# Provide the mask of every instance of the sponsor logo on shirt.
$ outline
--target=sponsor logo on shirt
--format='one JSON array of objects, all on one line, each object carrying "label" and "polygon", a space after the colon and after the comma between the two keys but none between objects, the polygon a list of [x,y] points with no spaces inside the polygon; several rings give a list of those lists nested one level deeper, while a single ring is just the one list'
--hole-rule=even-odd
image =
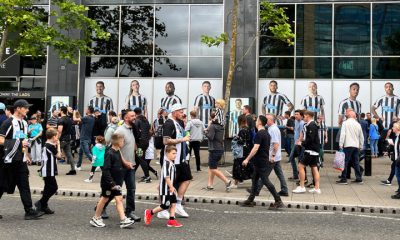
[{"label": "sponsor logo on shirt", "polygon": [[383,112],[389,112],[392,113],[390,112],[395,112],[395,109],[394,109],[389,106],[383,106],[382,108]]},{"label": "sponsor logo on shirt", "polygon": [[278,108],[279,107],[271,104],[265,104],[266,107],[271,110],[277,110]]},{"label": "sponsor logo on shirt", "polygon": [[312,106],[308,106],[307,109],[309,111],[316,112],[320,112],[320,109]]}]

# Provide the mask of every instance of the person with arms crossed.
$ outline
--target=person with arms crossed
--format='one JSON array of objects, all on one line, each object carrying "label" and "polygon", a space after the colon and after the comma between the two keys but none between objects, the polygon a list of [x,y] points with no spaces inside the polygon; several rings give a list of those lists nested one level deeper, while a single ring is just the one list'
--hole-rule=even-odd
[{"label": "person with arms crossed", "polygon": [[195,98],[194,106],[194,110],[199,118],[204,124],[206,129],[207,128],[208,120],[211,112],[214,107],[215,109],[215,98],[209,95],[211,88],[211,83],[208,81],[204,81],[202,84],[202,89],[203,93],[199,95]]},{"label": "person with arms crossed", "polygon": [[325,102],[322,96],[317,94],[319,93],[317,91],[318,87],[315,82],[311,82],[308,84],[309,94],[302,99],[301,104],[304,109],[310,111],[314,112],[314,121],[318,121],[317,120],[320,115],[325,116],[324,108]]},{"label": "person with arms crossed", "polygon": [[[396,95],[393,94],[394,88],[392,83],[391,82],[387,82],[384,86],[386,94],[375,101],[375,102],[371,108],[371,112],[372,112],[376,119],[380,119],[383,121],[383,125],[385,129],[383,136],[386,136],[386,133],[392,121],[393,117],[398,117],[400,112],[400,98]],[[379,116],[376,110],[379,108],[381,108],[381,115]]]},{"label": "person with arms crossed", "polygon": [[171,109],[173,105],[178,103],[181,104],[182,104],[182,100],[176,95],[175,94],[175,86],[173,82],[167,82],[165,86],[165,91],[167,95],[167,96],[161,99],[161,108],[165,109],[168,113],[171,113]]},{"label": "person with arms crossed", "polygon": [[140,108],[142,111],[143,115],[147,118],[148,118],[148,112],[147,107],[148,103],[146,97],[139,93],[140,85],[138,81],[139,80],[133,80],[130,84],[130,90],[129,94],[126,98],[125,105],[125,109],[135,110],[136,108]]}]

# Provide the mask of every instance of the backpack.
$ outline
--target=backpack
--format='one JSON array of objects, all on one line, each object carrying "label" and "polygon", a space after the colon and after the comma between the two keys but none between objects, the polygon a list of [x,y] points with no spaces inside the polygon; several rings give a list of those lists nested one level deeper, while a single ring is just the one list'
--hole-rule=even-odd
[{"label": "backpack", "polygon": [[156,126],[156,128],[154,136],[154,147],[157,149],[162,149],[164,147],[163,140],[163,125],[164,124],[160,123],[160,119],[156,119],[154,122],[154,126]]},{"label": "backpack", "polygon": [[231,143],[231,147],[232,153],[234,157],[234,159],[243,158],[243,145],[242,145],[238,143],[239,141],[239,137],[235,136],[232,141]]}]

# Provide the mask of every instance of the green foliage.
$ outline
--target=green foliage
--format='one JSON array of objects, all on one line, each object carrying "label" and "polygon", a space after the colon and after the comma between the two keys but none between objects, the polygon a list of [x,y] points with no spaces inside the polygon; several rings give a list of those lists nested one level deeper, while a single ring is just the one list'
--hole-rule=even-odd
[{"label": "green foliage", "polygon": [[[82,5],[78,5],[70,0],[53,0],[52,4],[58,8],[48,13],[42,9],[33,6],[34,0],[1,0],[0,11],[0,28],[2,40],[6,40],[5,44],[0,52],[4,52],[5,48],[10,47],[16,53],[20,55],[31,55],[35,57],[45,54],[47,46],[53,47],[60,57],[60,58],[69,60],[73,63],[77,63],[79,52],[83,55],[91,54],[92,50],[89,46],[92,36],[101,39],[108,39],[110,34],[106,32],[93,20],[85,16],[88,8]],[[70,36],[70,32],[81,32],[81,37],[74,38]],[[48,16],[55,17],[55,23],[51,25],[48,24]],[[8,39],[4,39],[4,34],[6,30],[9,34]],[[5,60],[0,58],[0,63]]]},{"label": "green foliage", "polygon": [[217,47],[223,43],[225,43],[225,45],[228,41],[228,35],[225,33],[221,33],[220,36],[212,37],[206,35],[202,35],[201,38],[201,43],[205,44],[209,47],[217,46],[215,47]]}]

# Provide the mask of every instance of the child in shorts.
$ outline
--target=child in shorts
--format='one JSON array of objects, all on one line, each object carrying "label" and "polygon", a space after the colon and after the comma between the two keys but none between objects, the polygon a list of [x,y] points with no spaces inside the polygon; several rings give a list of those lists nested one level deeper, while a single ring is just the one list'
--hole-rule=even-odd
[{"label": "child in shorts", "polygon": [[166,154],[166,158],[162,168],[159,188],[159,192],[161,200],[161,205],[153,209],[146,209],[144,214],[145,224],[150,225],[152,217],[157,213],[165,210],[169,209],[170,213],[170,217],[167,223],[167,227],[183,227],[175,218],[176,205],[177,201],[176,191],[174,187],[175,177],[176,171],[174,161],[176,157],[177,152],[177,148],[172,145],[168,145],[165,150]]},{"label": "child in shorts", "polygon": [[118,214],[120,218],[120,228],[125,228],[135,223],[129,218],[127,218],[124,212],[122,192],[122,187],[124,176],[124,167],[123,160],[121,154],[120,149],[124,144],[124,139],[122,135],[117,134],[113,134],[111,138],[111,148],[106,152],[104,161],[104,165],[102,170],[101,185],[101,197],[98,203],[97,203],[95,215],[90,221],[90,223],[92,226],[101,228],[105,226],[101,217],[101,214],[106,203],[108,202],[109,198],[115,198],[115,201]]}]

